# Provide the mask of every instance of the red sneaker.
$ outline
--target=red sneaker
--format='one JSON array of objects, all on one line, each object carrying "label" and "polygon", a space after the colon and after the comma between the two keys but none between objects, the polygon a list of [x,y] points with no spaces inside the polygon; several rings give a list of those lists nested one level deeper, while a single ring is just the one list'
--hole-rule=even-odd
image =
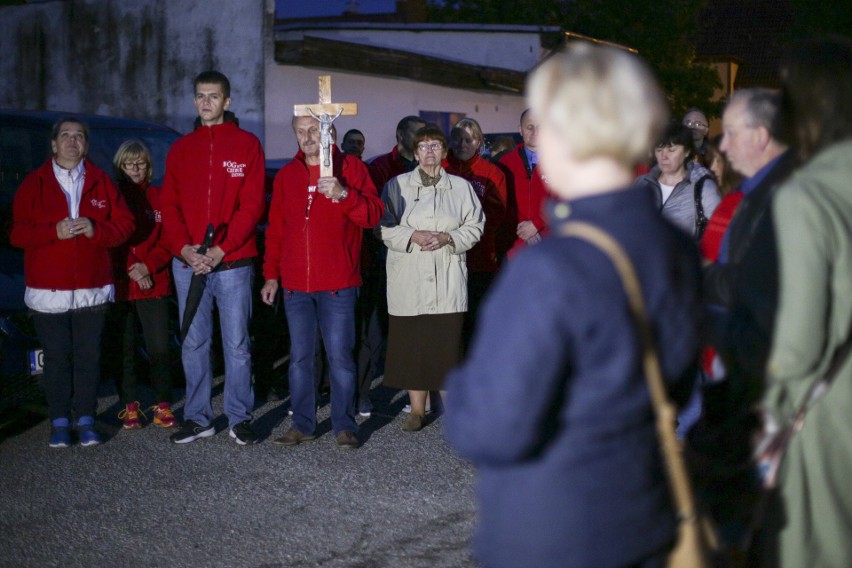
[{"label": "red sneaker", "polygon": [[176,426],[177,422],[171,410],[168,402],[162,402],[149,408],[154,413],[153,424],[165,428],[171,428]]},{"label": "red sneaker", "polygon": [[125,409],[120,412],[117,417],[123,421],[123,428],[129,430],[142,428],[142,424],[139,418],[140,413],[147,418],[143,412],[139,408],[139,402],[133,402],[127,404]]}]

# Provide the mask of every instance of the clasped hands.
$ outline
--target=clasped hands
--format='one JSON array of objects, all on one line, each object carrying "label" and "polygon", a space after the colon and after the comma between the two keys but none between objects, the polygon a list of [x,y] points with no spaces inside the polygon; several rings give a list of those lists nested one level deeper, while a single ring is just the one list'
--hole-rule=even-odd
[{"label": "clasped hands", "polygon": [[146,265],[141,262],[136,262],[128,270],[128,274],[131,279],[137,283],[142,290],[147,290],[153,288],[153,280]]},{"label": "clasped hands", "polygon": [[68,240],[83,235],[89,238],[93,237],[93,225],[91,219],[84,217],[80,217],[75,219],[66,218],[59,221],[56,225],[56,230],[57,238],[61,240]]},{"label": "clasped hands", "polygon": [[415,230],[410,239],[411,242],[418,245],[421,250],[430,251],[435,251],[448,244],[450,240],[449,234],[445,232],[437,232],[431,231]]},{"label": "clasped hands", "polygon": [[214,268],[220,264],[226,253],[218,246],[210,247],[204,255],[197,252],[201,244],[198,245],[185,245],[181,251],[181,255],[187,265],[191,267],[195,275],[201,275],[210,273]]},{"label": "clasped hands", "polygon": [[536,244],[541,241],[541,236],[538,230],[535,226],[532,221],[524,221],[518,224],[516,232],[516,235],[531,245]]}]

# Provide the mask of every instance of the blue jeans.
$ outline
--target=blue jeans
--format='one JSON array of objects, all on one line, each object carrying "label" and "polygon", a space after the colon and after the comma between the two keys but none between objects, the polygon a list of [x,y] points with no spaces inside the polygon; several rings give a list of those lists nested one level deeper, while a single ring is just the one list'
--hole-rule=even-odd
[{"label": "blue jeans", "polygon": [[[184,408],[184,419],[194,421],[203,426],[209,425],[213,419],[211,400],[212,379],[211,348],[213,329],[213,303],[218,307],[225,365],[224,402],[225,413],[231,427],[250,418],[254,403],[254,395],[251,380],[251,354],[248,327],[252,309],[252,288],[253,266],[246,266],[212,273],[206,276],[206,285],[197,311],[182,346],[182,359],[186,380],[186,402]],[[172,266],[179,306],[180,317],[182,321],[193,270],[175,258]]]},{"label": "blue jeans", "polygon": [[355,341],[354,309],[358,293],[357,286],[340,290],[308,293],[283,289],[285,310],[291,341],[289,375],[290,393],[294,427],[302,433],[313,434],[316,428],[315,356],[317,328],[320,331],[329,361],[329,376],[331,388],[331,416],[333,429],[336,435],[343,431],[357,432],[355,412],[356,367],[353,352]]}]

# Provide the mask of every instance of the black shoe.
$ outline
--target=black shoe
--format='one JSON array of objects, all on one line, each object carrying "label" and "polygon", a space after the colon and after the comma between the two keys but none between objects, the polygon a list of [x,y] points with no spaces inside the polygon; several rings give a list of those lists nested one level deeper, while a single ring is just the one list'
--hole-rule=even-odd
[{"label": "black shoe", "polygon": [[212,424],[207,426],[202,426],[195,422],[190,420],[183,423],[178,431],[170,436],[171,441],[178,444],[189,443],[201,438],[213,436],[215,433],[215,428]]},{"label": "black shoe", "polygon": [[246,420],[239,423],[230,429],[230,437],[235,439],[236,443],[240,445],[250,445],[256,443],[258,439],[258,437],[251,427],[251,420]]}]

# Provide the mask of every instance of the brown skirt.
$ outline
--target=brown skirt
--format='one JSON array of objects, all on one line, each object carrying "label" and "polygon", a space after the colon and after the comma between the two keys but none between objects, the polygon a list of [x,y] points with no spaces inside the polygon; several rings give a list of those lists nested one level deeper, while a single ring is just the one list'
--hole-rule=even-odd
[{"label": "brown skirt", "polygon": [[445,314],[409,316],[390,316],[389,321],[388,343],[384,379],[384,385],[393,388],[424,391],[442,389],[447,373],[462,361],[462,332],[464,313]]}]

